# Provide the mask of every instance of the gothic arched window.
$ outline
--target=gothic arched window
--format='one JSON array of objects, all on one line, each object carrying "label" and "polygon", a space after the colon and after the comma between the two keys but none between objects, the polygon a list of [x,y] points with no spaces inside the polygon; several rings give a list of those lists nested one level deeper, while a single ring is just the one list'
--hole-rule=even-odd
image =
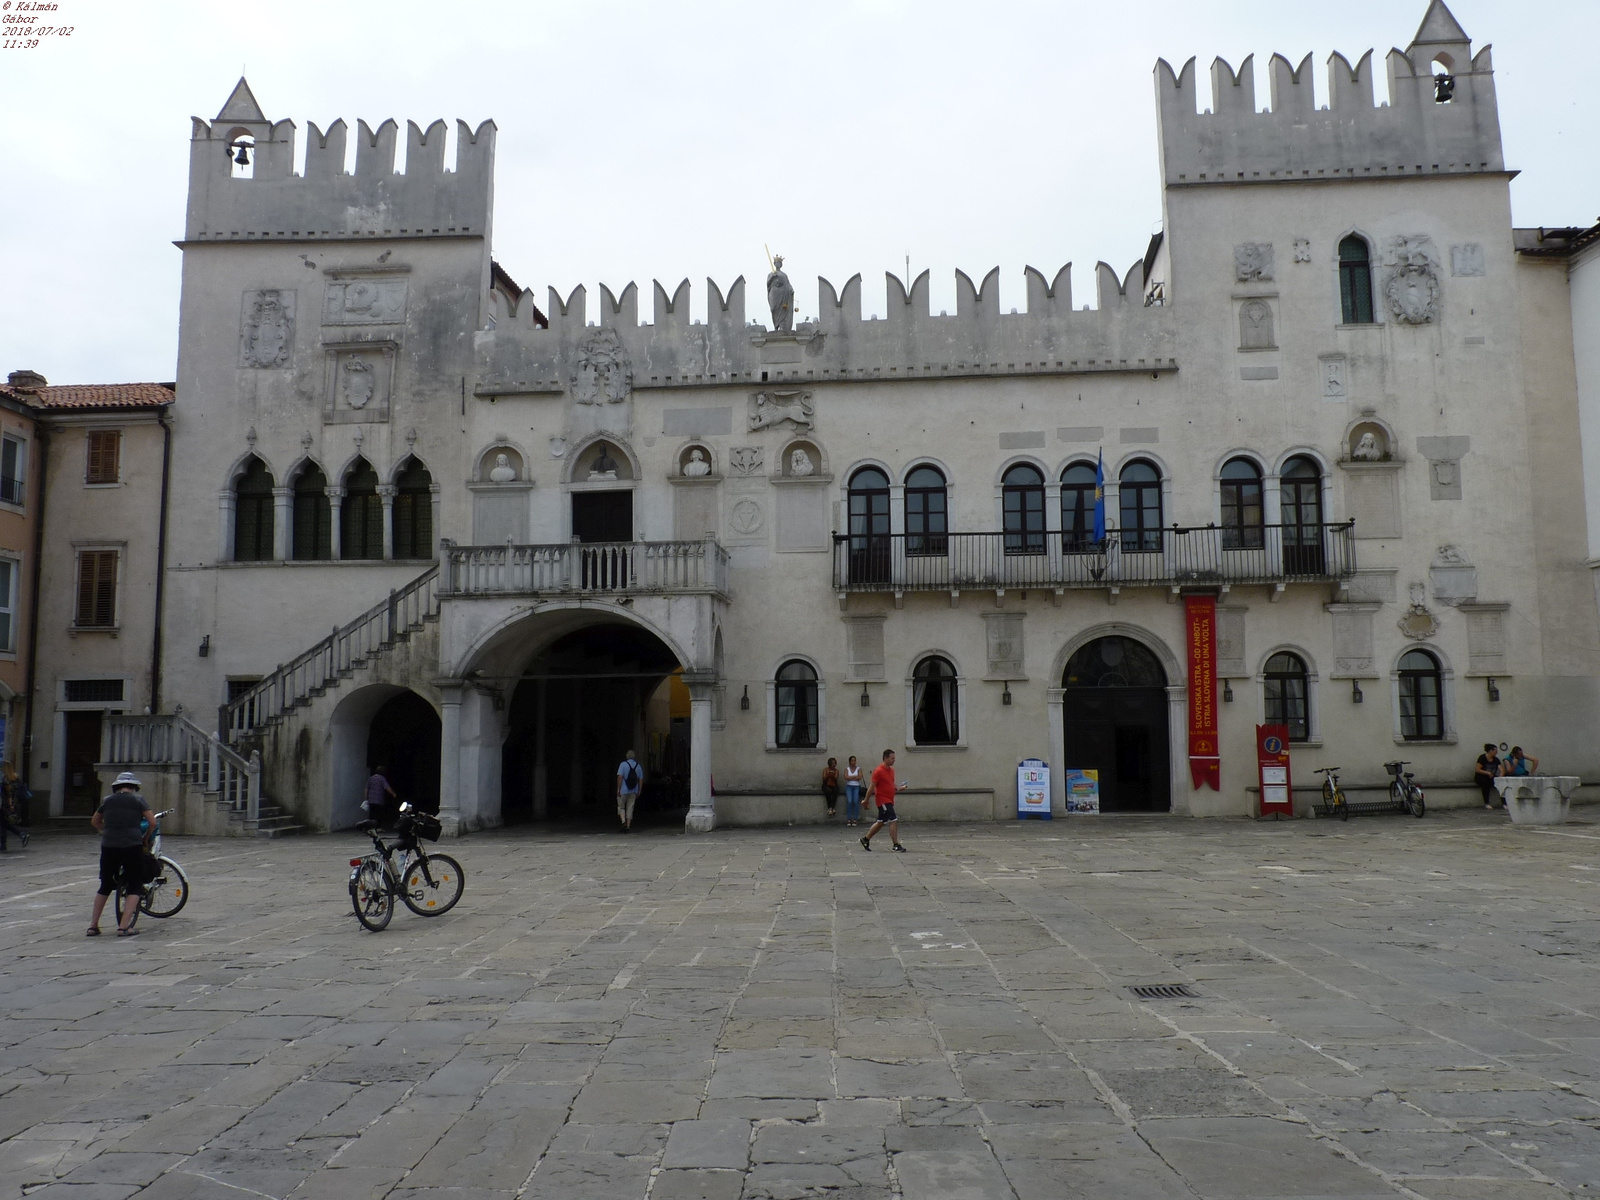
[{"label": "gothic arched window", "polygon": [[396,559],[426,559],[434,556],[432,520],[432,476],[421,461],[412,457],[397,479],[393,511],[393,554]]},{"label": "gothic arched window", "polygon": [[234,542],[234,560],[242,562],[271,561],[274,556],[274,479],[261,459],[252,455],[235,481]]},{"label": "gothic arched window", "polygon": [[1343,324],[1374,324],[1370,249],[1366,241],[1358,235],[1350,234],[1339,243],[1339,274],[1342,310]]},{"label": "gothic arched window", "polygon": [[333,556],[331,537],[331,508],[327,493],[327,480],[321,469],[314,465],[307,465],[295,479],[293,490],[293,538],[292,555],[295,560],[310,561],[331,560]]},{"label": "gothic arched window", "polygon": [[345,492],[341,505],[341,558],[350,560],[383,559],[383,506],[377,490],[379,477],[368,461],[360,457],[345,476]]}]

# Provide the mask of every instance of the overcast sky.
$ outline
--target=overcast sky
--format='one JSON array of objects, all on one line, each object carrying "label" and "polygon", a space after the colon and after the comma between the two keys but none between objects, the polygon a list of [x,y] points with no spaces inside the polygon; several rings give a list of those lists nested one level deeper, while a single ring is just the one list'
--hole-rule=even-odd
[{"label": "overcast sky", "polygon": [[[181,260],[190,114],[213,118],[243,70],[268,117],[296,121],[302,158],[307,122],[449,119],[461,118],[498,124],[494,256],[545,305],[546,287],[640,284],[640,317],[651,319],[651,279],[693,281],[693,313],[704,315],[706,275],[725,287],[743,273],[756,316],[767,245],[786,256],[802,317],[816,312],[816,275],[840,284],[860,271],[865,312],[884,312],[883,271],[932,270],[932,310],[954,309],[953,268],[977,278],[999,264],[1004,308],[1025,307],[1023,265],[1054,271],[1072,260],[1076,294],[1093,296],[1092,265],[1102,258],[1123,270],[1142,253],[1161,216],[1151,66],[1198,56],[1202,107],[1208,103],[1210,59],[1256,57],[1259,106],[1268,106],[1267,56],[1315,54],[1317,104],[1326,103],[1326,56],[1408,44],[1426,8],[1425,0],[1340,0],[1336,3],[1167,0],[815,0],[807,5],[686,0],[536,0],[520,3],[299,0],[253,5],[177,0],[64,0],[43,19],[75,30],[32,51],[0,50],[0,372],[32,367],[58,383],[173,379]],[[1458,0],[1452,8],[1476,44],[1493,43],[1506,162],[1523,173],[1512,185],[1515,221],[1523,225],[1590,224],[1600,218],[1599,98],[1585,48],[1600,43],[1598,0]]]}]

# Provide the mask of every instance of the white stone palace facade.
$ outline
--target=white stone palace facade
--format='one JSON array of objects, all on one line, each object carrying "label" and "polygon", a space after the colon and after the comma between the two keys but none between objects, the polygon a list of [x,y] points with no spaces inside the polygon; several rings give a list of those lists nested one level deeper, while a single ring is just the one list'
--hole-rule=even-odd
[{"label": "white stone palace facade", "polygon": [[[1373,104],[1373,57],[1329,59],[1330,108],[1313,105],[1310,62],[1271,58],[1271,111],[1255,111],[1252,63],[1213,65],[1213,109],[1197,111],[1194,63],[1155,66],[1165,230],[1130,268],[1098,264],[1094,296],[1073,296],[1069,271],[1027,271],[1027,311],[1001,312],[996,274],[957,277],[957,312],[930,314],[927,278],[887,278],[887,316],[862,319],[863,279],[818,282],[817,322],[795,325],[788,277],[653,288],[597,288],[536,300],[492,260],[494,125],[458,126],[455,164],[444,163],[445,125],[308,128],[304,174],[293,174],[295,124],[267,119],[243,80],[215,121],[193,122],[166,576],[165,703],[242,757],[259,752],[261,792],[313,828],[351,825],[367,768],[384,760],[402,788],[463,829],[609,809],[614,764],[629,745],[646,755],[663,804],[690,802],[689,826],[824,819],[819,780],[826,758],[898,751],[908,818],[1011,818],[1019,759],[1048,760],[1060,814],[1064,768],[1098,769],[1105,808],[1222,816],[1255,812],[1257,723],[1287,724],[1297,788],[1340,765],[1348,786],[1382,786],[1384,760],[1407,758],[1436,803],[1478,802],[1469,780],[1479,742],[1519,742],[1560,773],[1600,779],[1600,647],[1565,260],[1517,253],[1490,59],[1435,0],[1413,42],[1387,57],[1389,103]],[[1214,601],[1219,788],[1191,783],[1186,600]],[[1093,531],[1096,462],[1103,462],[1105,534]]]}]

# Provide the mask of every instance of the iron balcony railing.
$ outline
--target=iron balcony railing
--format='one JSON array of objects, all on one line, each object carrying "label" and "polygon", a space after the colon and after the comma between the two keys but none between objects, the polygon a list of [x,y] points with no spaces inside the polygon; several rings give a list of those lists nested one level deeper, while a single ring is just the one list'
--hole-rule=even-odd
[{"label": "iron balcony railing", "polygon": [[464,546],[443,542],[440,595],[455,596],[602,594],[610,595],[711,593],[727,596],[729,561],[727,551],[710,537],[693,541]]},{"label": "iron balcony railing", "polygon": [[1313,525],[1274,525],[1224,529],[1216,526],[1128,531],[1109,529],[1102,543],[1061,531],[906,534],[834,534],[833,583],[838,592],[923,591],[1042,588],[1065,589],[1153,586],[1192,586],[1336,581],[1349,578],[1357,568],[1352,522]]}]

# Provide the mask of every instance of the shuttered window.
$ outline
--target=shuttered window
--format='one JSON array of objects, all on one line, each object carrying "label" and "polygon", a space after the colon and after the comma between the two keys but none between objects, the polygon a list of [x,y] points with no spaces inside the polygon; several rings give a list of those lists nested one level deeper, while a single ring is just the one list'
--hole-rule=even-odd
[{"label": "shuttered window", "polygon": [[86,550],[79,553],[76,625],[80,628],[108,628],[114,626],[116,615],[116,593],[119,553],[114,550]]},{"label": "shuttered window", "polygon": [[114,484],[119,482],[121,432],[116,430],[90,431],[88,436],[86,484]]}]

